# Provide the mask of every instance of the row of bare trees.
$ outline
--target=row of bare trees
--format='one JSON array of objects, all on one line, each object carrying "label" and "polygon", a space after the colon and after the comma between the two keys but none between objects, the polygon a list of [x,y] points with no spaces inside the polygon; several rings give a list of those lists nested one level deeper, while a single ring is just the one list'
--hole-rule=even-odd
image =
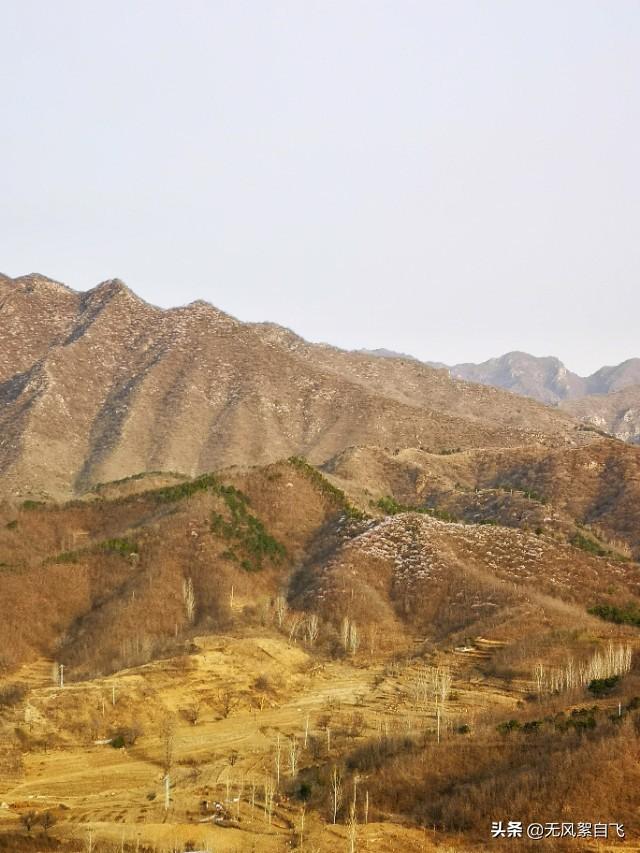
[{"label": "row of bare trees", "polygon": [[591,658],[576,663],[573,658],[568,658],[564,665],[548,667],[539,662],[534,668],[533,679],[538,694],[563,692],[588,685],[592,680],[627,674],[631,670],[632,662],[632,647],[628,644],[616,645],[610,641],[606,648],[595,652]]},{"label": "row of bare trees", "polygon": [[[288,604],[284,595],[278,595],[274,602],[274,619],[279,629],[287,633],[290,642],[294,642],[301,636],[306,644],[311,647],[315,645],[320,635],[321,629],[321,623],[317,612],[304,615],[289,610]],[[357,624],[346,615],[341,622],[340,631],[341,643],[346,653],[354,655],[360,646],[360,636]]]}]

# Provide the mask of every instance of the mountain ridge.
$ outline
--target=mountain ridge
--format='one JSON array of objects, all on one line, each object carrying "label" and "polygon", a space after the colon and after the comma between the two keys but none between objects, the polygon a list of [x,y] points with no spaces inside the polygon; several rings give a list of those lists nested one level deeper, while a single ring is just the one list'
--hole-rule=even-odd
[{"label": "mountain ridge", "polygon": [[[431,361],[423,362],[434,368],[446,370],[452,377],[501,389],[560,408],[590,426],[607,432],[622,440],[632,443],[640,443],[640,358],[629,358],[617,365],[604,366],[585,377],[569,370],[560,359],[554,356],[537,357],[522,351],[512,351],[480,363],[469,362],[452,365]],[[413,357],[387,350],[379,349],[365,351],[377,357],[392,359]]]},{"label": "mountain ridge", "polygon": [[265,464],[290,455],[304,455],[320,463],[349,445],[420,446],[443,450],[459,447],[581,443],[590,437],[579,432],[571,416],[486,386],[468,383],[416,361],[383,359],[307,342],[290,330],[271,323],[244,323],[201,300],[178,308],[162,309],[145,302],[118,279],[107,280],[83,294],[37,274],[4,282],[0,311],[7,320],[0,329],[0,424],[4,438],[0,450],[0,471],[4,493],[19,497],[37,496],[70,497],[96,484],[147,470],[177,470],[192,475],[234,464]]}]

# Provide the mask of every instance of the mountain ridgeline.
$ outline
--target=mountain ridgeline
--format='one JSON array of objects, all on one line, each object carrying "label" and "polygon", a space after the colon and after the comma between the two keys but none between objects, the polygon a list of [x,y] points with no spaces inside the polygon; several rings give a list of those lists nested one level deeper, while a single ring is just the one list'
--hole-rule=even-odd
[{"label": "mountain ridgeline", "polygon": [[0,277],[0,481],[3,494],[12,499],[47,498],[62,499],[84,493],[98,483],[116,480],[144,471],[176,471],[190,476],[232,465],[263,464],[298,454],[320,464],[351,445],[375,445],[389,448],[420,447],[437,452],[471,447],[569,446],[591,440],[570,415],[489,387],[460,380],[414,360],[382,358],[309,343],[278,325],[243,323],[202,301],[165,311],[141,300],[120,281],[111,279],[82,294],[38,274],[14,279]]}]

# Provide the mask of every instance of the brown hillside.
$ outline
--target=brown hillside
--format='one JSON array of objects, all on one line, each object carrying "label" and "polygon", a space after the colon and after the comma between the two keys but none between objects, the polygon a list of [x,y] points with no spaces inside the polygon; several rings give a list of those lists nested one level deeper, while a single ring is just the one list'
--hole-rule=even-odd
[{"label": "brown hillside", "polygon": [[0,326],[0,487],[12,499],[43,496],[62,498],[81,493],[97,484],[152,470],[178,471],[190,476],[233,464],[263,464],[298,453],[320,463],[352,444],[432,448],[576,444],[589,440],[567,415],[492,388],[475,386],[449,378],[446,373],[410,361],[382,359],[307,343],[277,326],[243,324],[203,302],[165,311],[142,302],[118,280],[106,282],[85,293],[77,293],[37,275],[3,282],[0,309],[5,320]]},{"label": "brown hillside", "polygon": [[[194,480],[160,472],[100,486],[82,499],[62,504],[0,507],[0,650],[0,841],[8,849],[41,850],[50,849],[109,851],[279,850],[299,844],[302,831],[310,850],[346,849],[353,831],[362,850],[486,850],[487,818],[515,802],[524,817],[553,819],[559,796],[567,797],[562,816],[577,822],[597,802],[602,819],[624,821],[630,834],[638,830],[637,810],[626,784],[637,777],[640,676],[637,669],[638,626],[612,623],[587,612],[593,605],[614,605],[640,613],[640,568],[637,563],[588,553],[552,535],[497,525],[455,523],[392,505],[357,508],[330,480],[299,458],[263,467],[235,467]],[[462,454],[388,453],[361,449],[373,476],[394,475],[400,489],[407,464],[433,457],[433,472],[463,475]],[[331,778],[337,772],[344,795],[332,809]],[[357,829],[349,826],[350,797],[356,796]],[[54,664],[64,664],[64,686],[53,681]],[[564,773],[568,765],[581,775],[579,784]],[[610,453],[606,441],[592,452]]]},{"label": "brown hillside", "polygon": [[380,448],[349,448],[323,466],[344,489],[366,502],[389,495],[404,505],[430,506],[470,522],[496,522],[510,526],[553,531],[565,540],[571,538],[583,525],[613,548],[630,549],[636,557],[640,555],[640,450],[619,441],[604,439],[579,448],[549,449],[534,447],[503,449],[482,448],[443,455],[412,449],[390,452]]},{"label": "brown hillside", "polygon": [[592,395],[583,397],[577,400],[567,401],[562,404],[563,410],[596,428],[603,430],[629,443],[640,444],[640,385],[634,385],[613,391],[605,395]]}]

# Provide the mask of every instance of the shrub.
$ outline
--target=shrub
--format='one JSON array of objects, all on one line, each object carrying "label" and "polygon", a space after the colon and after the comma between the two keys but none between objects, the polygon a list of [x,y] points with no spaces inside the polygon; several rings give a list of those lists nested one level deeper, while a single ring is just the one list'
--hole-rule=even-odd
[{"label": "shrub", "polygon": [[504,721],[497,725],[497,731],[503,734],[508,734],[521,728],[521,725],[519,721],[515,719],[509,719],[511,720]]},{"label": "shrub", "polygon": [[80,551],[65,551],[55,556],[52,560],[53,563],[60,564],[77,563],[80,557]]},{"label": "shrub", "polygon": [[598,543],[578,532],[576,532],[569,542],[574,546],[588,553],[598,556],[606,556],[608,552]]},{"label": "shrub", "polygon": [[45,506],[45,502],[31,499],[26,499],[28,500],[23,501],[21,505],[22,509],[29,511],[41,508],[41,507]]},{"label": "shrub", "polygon": [[0,686],[0,708],[13,706],[19,703],[24,697],[28,689],[24,685],[16,683]]},{"label": "shrub", "polygon": [[103,551],[112,552],[125,556],[129,556],[138,553],[138,547],[136,543],[124,538],[112,538],[99,543],[97,547]]},{"label": "shrub", "polygon": [[457,517],[444,510],[440,510],[434,507],[428,507],[402,504],[398,502],[391,496],[383,496],[376,502],[373,505],[380,509],[387,515],[393,515],[410,512],[425,514],[443,521],[450,522],[458,522]]},{"label": "shrub", "polygon": [[[267,532],[262,522],[248,511],[248,499],[239,491],[232,487],[221,486],[218,493],[224,500],[230,515],[230,519],[225,518],[221,513],[213,512],[211,518],[211,531],[225,539],[234,541],[247,554],[240,562],[240,566],[247,572],[258,571],[263,567],[263,560],[268,559],[276,563],[287,556],[283,545]],[[238,558],[233,548],[229,548],[222,555],[236,562]]]},{"label": "shrub", "polygon": [[363,520],[368,517],[364,512],[350,504],[344,492],[335,486],[328,480],[313,466],[303,457],[293,456],[286,461],[291,465],[304,474],[322,493],[328,497],[343,510],[348,517],[357,520]]},{"label": "shrub", "polygon": [[589,684],[587,688],[592,694],[596,698],[608,695],[616,686],[620,680],[620,676],[615,675],[604,678],[597,678],[592,680]]},{"label": "shrub", "polygon": [[532,490],[525,490],[523,493],[524,497],[532,501],[538,502],[542,504],[547,504],[547,498]]},{"label": "shrub", "polygon": [[635,602],[631,602],[622,607],[608,604],[597,604],[587,610],[589,614],[598,616],[604,620],[619,624],[626,624],[640,626],[640,608]]}]

